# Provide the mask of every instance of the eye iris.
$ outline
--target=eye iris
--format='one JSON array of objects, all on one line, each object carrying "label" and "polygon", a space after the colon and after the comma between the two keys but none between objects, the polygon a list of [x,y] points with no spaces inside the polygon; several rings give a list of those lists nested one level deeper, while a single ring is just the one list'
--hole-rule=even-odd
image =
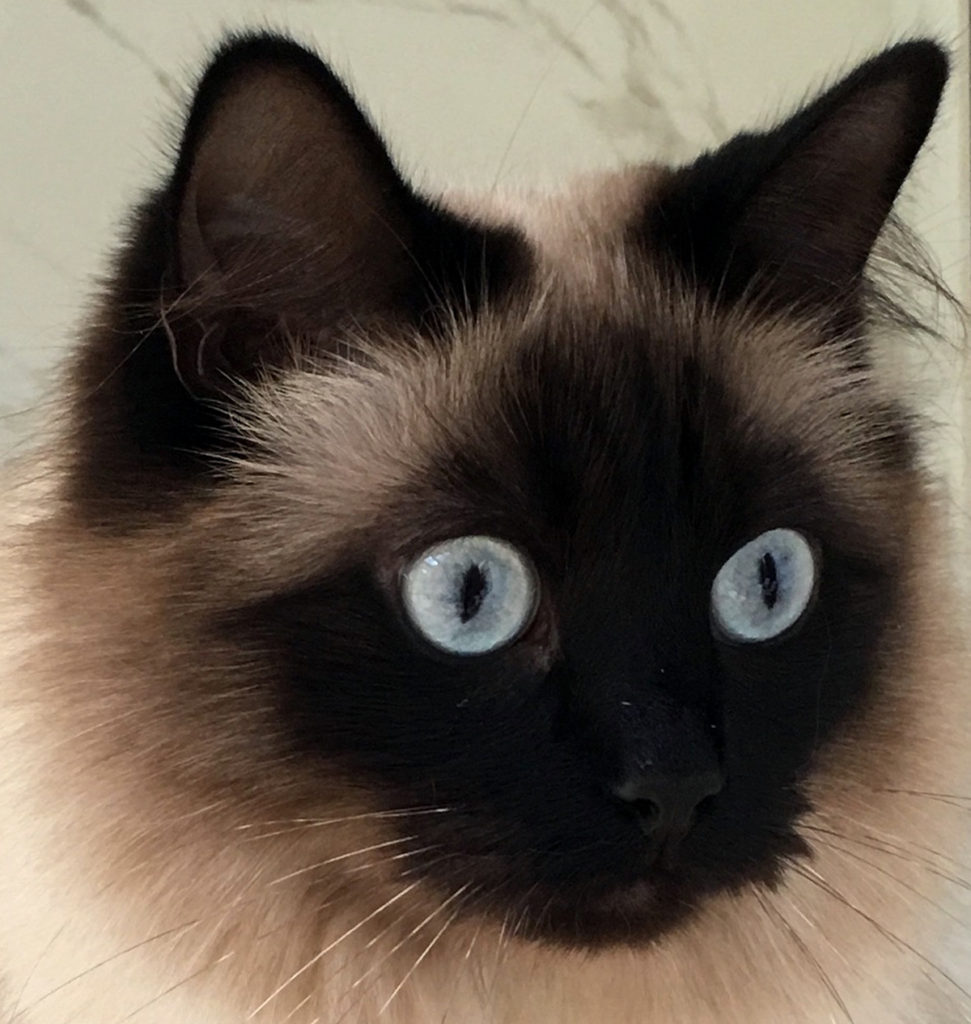
[{"label": "eye iris", "polygon": [[459,598],[460,616],[460,621],[464,624],[470,621],[478,613],[489,590],[489,586],[487,570],[479,564],[473,564],[466,571],[463,576]]},{"label": "eye iris", "polygon": [[533,618],[537,607],[538,593],[537,580],[530,563],[518,549],[504,540],[483,535],[471,535],[444,540],[429,548],[404,569],[401,579],[401,596],[404,610],[412,624],[425,639],[437,647],[453,654],[478,655],[499,649],[520,637]]},{"label": "eye iris", "polygon": [[767,608],[772,609],[778,600],[778,580],[776,562],[771,553],[764,553],[759,560],[759,578],[763,602]]},{"label": "eye iris", "polygon": [[815,595],[818,570],[817,555],[808,539],[799,531],[788,528],[777,528],[766,531],[737,550],[721,567],[713,580],[710,597],[713,622],[719,634],[737,642],[758,643],[783,635],[807,613]]}]

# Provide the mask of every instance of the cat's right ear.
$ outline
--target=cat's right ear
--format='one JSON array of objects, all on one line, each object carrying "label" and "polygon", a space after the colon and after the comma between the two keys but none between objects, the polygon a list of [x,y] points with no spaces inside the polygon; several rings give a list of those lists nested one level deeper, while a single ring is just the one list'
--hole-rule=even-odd
[{"label": "cat's right ear", "polygon": [[100,524],[166,510],[186,481],[209,478],[214,455],[244,443],[227,412],[242,383],[292,364],[294,336],[302,349],[327,354],[347,332],[344,327],[399,326],[402,334],[438,331],[481,302],[495,300],[522,278],[530,257],[519,232],[464,220],[418,194],[399,174],[381,138],[340,81],[315,54],[280,36],[257,35],[231,39],[215,56],[198,87],[170,181],[143,205],[120,257],[97,324],[79,349],[71,374],[75,385],[73,436],[78,458],[75,504]]},{"label": "cat's right ear", "polygon": [[459,296],[477,298],[503,275],[502,238],[458,221],[418,196],[402,179],[381,139],[342,83],[315,55],[286,39],[261,36],[232,41],[216,57],[201,82],[183,138],[171,193],[173,258],[170,269],[178,296],[170,322],[173,360],[180,380],[191,393],[207,397],[222,392],[233,379],[250,377],[280,357],[287,333],[310,333],[322,344],[341,321],[369,322],[373,317],[420,315],[424,309]]}]

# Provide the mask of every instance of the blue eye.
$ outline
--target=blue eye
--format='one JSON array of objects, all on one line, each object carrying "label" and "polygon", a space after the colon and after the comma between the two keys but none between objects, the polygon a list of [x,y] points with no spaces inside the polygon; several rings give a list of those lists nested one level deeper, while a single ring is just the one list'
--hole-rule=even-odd
[{"label": "blue eye", "polygon": [[522,553],[505,541],[485,536],[468,536],[446,540],[430,547],[409,565],[402,577],[402,599],[410,621],[428,641],[443,650],[460,655],[482,655],[509,644],[519,637],[531,623],[536,610],[538,591],[534,569]]},{"label": "blue eye", "polygon": [[721,567],[714,580],[711,591],[711,616],[716,627],[727,639],[747,643],[764,642],[782,634],[801,619],[810,605],[816,588],[817,569],[815,553],[806,538],[795,530],[780,528],[767,531],[743,546]]}]

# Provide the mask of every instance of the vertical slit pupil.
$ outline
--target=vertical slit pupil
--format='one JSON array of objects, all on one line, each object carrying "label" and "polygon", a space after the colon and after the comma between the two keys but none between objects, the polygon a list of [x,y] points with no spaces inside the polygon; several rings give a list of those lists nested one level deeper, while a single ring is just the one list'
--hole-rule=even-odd
[{"label": "vertical slit pupil", "polygon": [[488,582],[487,575],[483,567],[477,564],[472,564],[466,571],[463,577],[459,598],[460,608],[460,621],[464,624],[470,621],[479,611],[488,591]]},{"label": "vertical slit pupil", "polygon": [[763,600],[767,608],[772,609],[778,600],[778,581],[776,561],[770,553],[764,553],[759,560],[759,577]]}]

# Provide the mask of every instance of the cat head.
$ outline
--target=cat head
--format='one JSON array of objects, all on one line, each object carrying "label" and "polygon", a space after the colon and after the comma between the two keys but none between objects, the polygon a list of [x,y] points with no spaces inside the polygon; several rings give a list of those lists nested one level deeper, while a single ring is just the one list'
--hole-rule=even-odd
[{"label": "cat head", "polygon": [[141,208],[103,309],[73,368],[64,515],[97,553],[114,604],[100,614],[101,698],[121,706],[111,740],[138,776],[173,805],[218,806],[242,829],[265,819],[340,824],[341,832],[306,828],[279,856],[322,885],[410,891],[542,941],[585,946],[651,940],[714,893],[777,884],[788,866],[812,854],[799,821],[851,774],[879,793],[908,749],[907,697],[892,671],[908,654],[909,579],[922,491],[911,422],[871,374],[872,287],[863,272],[933,118],[946,77],[946,59],[934,43],[906,42],[872,59],[771,131],[741,135],[683,168],[638,167],[578,183],[555,196],[433,202],[408,185],[349,92],[314,55],[279,37],[233,39],[217,55],[200,83],[170,181]]}]

